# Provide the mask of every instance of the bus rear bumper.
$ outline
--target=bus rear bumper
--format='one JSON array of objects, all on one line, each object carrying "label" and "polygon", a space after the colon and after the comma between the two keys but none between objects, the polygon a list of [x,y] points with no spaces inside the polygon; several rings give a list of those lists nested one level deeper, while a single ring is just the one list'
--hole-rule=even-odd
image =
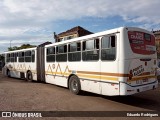
[{"label": "bus rear bumper", "polygon": [[136,86],[132,86],[126,83],[120,83],[120,95],[130,95],[138,93],[145,91],[152,90],[156,89],[158,86],[158,80],[155,80],[157,81],[148,84]]}]

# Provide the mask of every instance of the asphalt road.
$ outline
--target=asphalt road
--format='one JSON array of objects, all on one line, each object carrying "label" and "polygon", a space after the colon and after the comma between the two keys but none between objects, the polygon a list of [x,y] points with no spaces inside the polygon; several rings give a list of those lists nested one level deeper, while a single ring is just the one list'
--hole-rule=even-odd
[{"label": "asphalt road", "polygon": [[[131,96],[104,96],[86,92],[84,92],[80,95],[75,95],[71,93],[68,89],[61,87],[49,84],[40,83],[34,82],[27,82],[23,80],[5,77],[0,72],[0,111],[160,111],[160,86],[158,89],[136,94]],[[89,118],[83,117],[83,119],[105,119],[107,119],[103,117],[97,118],[98,117]],[[56,119],[75,119],[72,117],[68,117],[66,118],[53,118]],[[145,120],[150,118],[141,118]],[[131,119],[128,117],[124,118],[127,119]],[[52,118],[44,118],[47,119],[54,119]],[[111,119],[117,119],[112,117],[111,117]],[[82,119],[78,117],[77,119]],[[156,119],[158,120],[158,118],[154,118]]]}]

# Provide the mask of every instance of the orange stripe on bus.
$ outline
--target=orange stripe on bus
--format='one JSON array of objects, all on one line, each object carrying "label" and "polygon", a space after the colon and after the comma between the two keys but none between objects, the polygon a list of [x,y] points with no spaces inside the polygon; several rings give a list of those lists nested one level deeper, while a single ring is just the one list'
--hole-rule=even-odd
[{"label": "orange stripe on bus", "polygon": [[129,74],[125,74],[115,73],[110,73],[100,72],[96,72],[82,71],[77,71],[77,73],[88,74],[101,75],[113,76],[120,77],[129,77]]}]

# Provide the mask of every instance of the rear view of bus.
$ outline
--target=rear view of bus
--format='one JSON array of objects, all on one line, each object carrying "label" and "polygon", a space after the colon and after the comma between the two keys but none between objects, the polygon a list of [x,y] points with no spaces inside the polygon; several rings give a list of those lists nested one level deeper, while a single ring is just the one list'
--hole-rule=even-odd
[{"label": "rear view of bus", "polygon": [[[120,71],[125,73],[128,72],[128,74],[126,74],[127,77],[120,78],[120,95],[129,95],[137,93],[144,91],[150,90],[154,89],[158,87],[158,81],[156,76],[157,60],[156,49],[155,42],[155,38],[153,34],[151,32],[138,28],[128,27],[130,28],[123,28],[122,32],[123,31],[121,39],[123,39],[120,46],[121,46],[122,50],[120,53],[124,53],[120,55],[120,57]],[[123,66],[121,66],[121,65],[125,65]]]}]

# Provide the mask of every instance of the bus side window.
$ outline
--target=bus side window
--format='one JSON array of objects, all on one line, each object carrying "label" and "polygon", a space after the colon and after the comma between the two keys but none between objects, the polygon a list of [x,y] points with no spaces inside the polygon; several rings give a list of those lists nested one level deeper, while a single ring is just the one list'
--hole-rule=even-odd
[{"label": "bus side window", "polygon": [[56,54],[58,54],[58,46],[56,46]]},{"label": "bus side window", "polygon": [[19,62],[24,62],[24,52],[19,52]]},{"label": "bus side window", "polygon": [[101,59],[104,60],[115,60],[116,54],[116,49],[115,51],[116,47],[115,49],[116,45],[116,37],[114,36],[104,36],[103,38],[102,36],[101,45],[102,46],[101,53]]},{"label": "bus side window", "polygon": [[47,62],[55,62],[55,47],[49,47],[51,48],[47,48],[47,60],[46,58]]},{"label": "bus side window", "polygon": [[77,51],[81,51],[81,42],[78,42],[77,45]]},{"label": "bus side window", "polygon": [[[57,46],[57,50],[55,51],[57,52],[56,57],[56,61],[59,62],[66,62],[67,60],[67,45],[59,45],[61,46]],[[58,53],[57,51],[58,50]]]},{"label": "bus side window", "polygon": [[95,49],[99,49],[99,39],[95,39],[94,43],[95,42],[94,44],[95,46]]},{"label": "bus side window", "polygon": [[32,62],[35,62],[35,50],[32,50]]},{"label": "bus side window", "polygon": [[101,41],[102,46],[101,44],[102,48],[103,49],[109,49],[110,47],[110,40],[108,36],[106,36],[102,38],[102,43]]},{"label": "bus side window", "polygon": [[80,61],[81,59],[81,43],[79,42],[72,42],[74,43],[70,43],[68,46],[68,61]]},{"label": "bus side window", "polygon": [[64,46],[59,46],[58,49],[59,54],[60,53],[64,53]]},{"label": "bus side window", "polygon": [[31,62],[31,58],[32,60],[31,55],[31,51],[26,51],[25,54],[25,62]]},{"label": "bus side window", "polygon": [[98,38],[96,39],[88,40],[83,42],[83,45],[82,58],[84,61],[94,61],[99,59],[99,39]]},{"label": "bus side window", "polygon": [[8,52],[7,56],[6,60],[8,61],[6,62],[10,62],[10,54]]},{"label": "bus side window", "polygon": [[86,50],[86,41],[84,41],[83,44],[83,51]]},{"label": "bus side window", "polygon": [[14,62],[15,61],[14,56],[15,58],[15,53],[11,53],[10,58],[10,62]]},{"label": "bus side window", "polygon": [[67,45],[64,45],[64,53],[67,53]]},{"label": "bus side window", "polygon": [[116,37],[115,36],[111,36],[110,39],[111,43],[111,47],[115,47],[116,46],[116,42],[115,44]]},{"label": "bus side window", "polygon": [[15,52],[15,56],[14,60],[15,58],[14,62],[17,62],[17,58],[18,54],[16,53]]}]

